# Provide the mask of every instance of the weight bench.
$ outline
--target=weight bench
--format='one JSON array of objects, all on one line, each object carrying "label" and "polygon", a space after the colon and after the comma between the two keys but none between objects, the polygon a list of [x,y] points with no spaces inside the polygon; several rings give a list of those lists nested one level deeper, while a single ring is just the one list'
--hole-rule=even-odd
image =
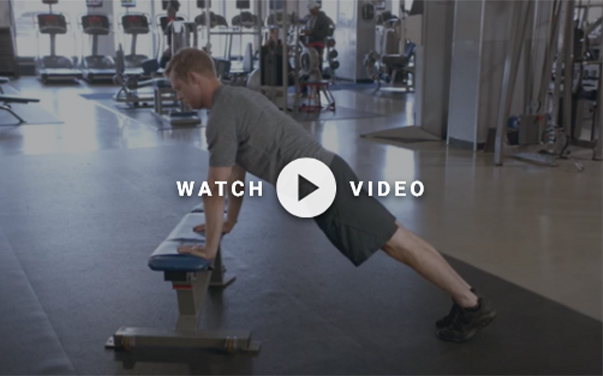
[{"label": "weight bench", "polygon": [[224,288],[234,281],[234,277],[227,278],[219,249],[215,259],[211,262],[195,256],[181,254],[177,253],[177,248],[182,245],[202,245],[206,242],[204,236],[191,230],[194,226],[205,222],[204,214],[196,207],[197,212],[187,214],[164,241],[158,247],[149,258],[148,265],[153,270],[163,272],[165,281],[171,282],[177,296],[179,314],[174,331],[149,328],[121,327],[106,343],[105,348],[128,350],[135,348],[161,347],[166,348],[195,348],[220,350],[232,353],[239,351],[259,352],[260,344],[251,340],[250,331],[220,330],[197,330],[205,297],[210,286]]},{"label": "weight bench", "polygon": [[35,98],[28,98],[19,96],[5,95],[0,95],[0,110],[6,111],[19,120],[20,124],[27,122],[12,110],[11,105],[15,103],[20,104],[36,103],[40,101],[39,99]]}]

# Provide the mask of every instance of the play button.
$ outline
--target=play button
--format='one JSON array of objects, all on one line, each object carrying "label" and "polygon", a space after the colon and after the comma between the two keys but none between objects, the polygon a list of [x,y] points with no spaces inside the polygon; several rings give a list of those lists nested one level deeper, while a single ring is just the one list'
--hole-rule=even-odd
[{"label": "play button", "polygon": [[309,195],[318,189],[319,189],[319,187],[315,185],[301,175],[298,175],[298,201],[302,200]]},{"label": "play button", "polygon": [[331,205],[334,201],[337,189],[335,177],[327,165],[318,160],[311,158],[301,158],[293,161],[284,167],[277,179],[276,189],[278,198],[282,206],[292,215],[302,218],[312,218],[325,212]]}]

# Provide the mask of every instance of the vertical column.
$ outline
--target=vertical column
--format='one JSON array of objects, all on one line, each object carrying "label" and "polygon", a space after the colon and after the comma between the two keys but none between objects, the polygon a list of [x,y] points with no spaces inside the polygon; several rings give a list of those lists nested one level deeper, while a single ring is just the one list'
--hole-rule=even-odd
[{"label": "vertical column", "polygon": [[450,93],[447,140],[448,145],[469,148],[474,150],[478,149],[477,127],[480,85],[483,26],[484,1],[458,0],[455,6],[455,25],[453,34]]},{"label": "vertical column", "polygon": [[446,138],[449,102],[452,52],[452,39],[454,19],[454,2],[442,0],[425,0],[424,4],[422,24],[422,40],[416,51],[416,95],[415,100],[416,112],[416,122],[422,130],[426,138],[433,138],[442,139]]},{"label": "vertical column", "polygon": [[[593,155],[593,159],[599,161],[603,160],[603,53],[600,53],[599,60],[600,63],[599,68],[598,87],[597,110],[598,114],[597,119],[595,125],[597,128],[597,142],[594,151]],[[603,51],[603,35],[601,35],[600,46],[600,51]]]},{"label": "vertical column", "polygon": [[11,17],[11,13],[12,13],[10,1],[12,1],[13,0],[10,0],[6,1],[0,1],[0,27],[12,27]]},{"label": "vertical column", "polygon": [[[355,71],[353,80],[356,82],[370,81],[363,63],[366,54],[375,49],[376,19],[377,10],[374,8],[373,1],[365,0],[360,0],[356,2],[357,6],[356,29],[356,49],[354,54],[355,64]],[[373,7],[373,16],[367,19],[368,15],[364,11],[365,6]]]},{"label": "vertical column", "polygon": [[[336,25],[336,36],[337,48],[339,55],[340,66],[337,72],[338,78],[347,80],[356,81],[357,61],[356,57],[357,45],[357,34],[356,25],[358,15],[356,9],[357,8],[356,1],[343,0],[339,0],[339,12],[333,20]],[[300,16],[304,16],[307,12],[307,8],[302,8],[302,4],[307,5],[307,0],[300,0],[300,9],[302,9]]]}]

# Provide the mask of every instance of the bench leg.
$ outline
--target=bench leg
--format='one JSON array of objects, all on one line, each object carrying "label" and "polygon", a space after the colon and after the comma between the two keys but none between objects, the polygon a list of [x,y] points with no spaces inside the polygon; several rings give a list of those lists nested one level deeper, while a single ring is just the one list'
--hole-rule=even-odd
[{"label": "bench leg", "polygon": [[217,330],[172,332],[165,330],[149,328],[124,328],[119,329],[115,335],[108,340],[105,346],[106,348],[121,349],[128,351],[137,348],[162,347],[163,348],[189,348],[210,349],[224,351],[228,353],[232,353],[240,351],[251,352],[258,352],[260,348],[260,343],[251,340],[251,333],[248,331],[239,331]]},{"label": "bench leg", "polygon": [[173,288],[177,293],[178,308],[179,314],[175,328],[176,331],[192,331],[196,330],[202,310],[212,273],[210,270],[196,273],[187,273],[187,281],[173,281]]},{"label": "bench leg", "polygon": [[247,331],[225,330],[196,330],[201,314],[203,305],[212,276],[211,270],[194,273],[177,273],[173,275],[165,274],[165,279],[172,281],[173,287],[177,292],[179,315],[174,331],[162,329],[129,327],[122,327],[106,342],[105,347],[112,349],[119,349],[128,351],[134,348],[144,348],[155,347],[213,349],[233,353],[237,351],[248,351],[255,352],[259,351],[260,344],[251,340],[251,333]]},{"label": "bench leg", "polygon": [[9,106],[5,105],[0,105],[0,110],[3,110],[8,112],[12,115],[17,119],[18,119],[20,123],[19,124],[25,123],[26,121],[14,112]]},{"label": "bench leg", "polygon": [[222,261],[221,250],[219,249],[216,257],[214,261],[214,269],[211,276],[210,287],[219,287],[224,288],[231,284],[237,277],[233,275],[227,275],[225,266],[224,266]]}]

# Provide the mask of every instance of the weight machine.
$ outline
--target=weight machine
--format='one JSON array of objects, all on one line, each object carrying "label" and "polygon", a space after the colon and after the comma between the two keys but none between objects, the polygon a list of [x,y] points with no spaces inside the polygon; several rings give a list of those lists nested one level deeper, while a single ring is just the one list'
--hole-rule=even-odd
[{"label": "weight machine", "polygon": [[374,92],[379,91],[383,83],[394,89],[400,89],[406,91],[414,91],[415,72],[414,65],[415,44],[406,39],[405,24],[405,18],[399,18],[391,14],[391,12],[383,12],[378,17],[376,49],[371,51],[366,55],[363,62],[366,69],[367,74],[377,85]]},{"label": "weight machine", "polygon": [[[533,100],[530,93],[526,94],[525,112],[516,116],[510,116],[510,107],[521,56],[525,45],[525,36],[533,27],[542,2],[518,2],[513,4],[513,23],[511,27],[511,44],[506,57],[502,90],[494,143],[494,163],[501,166],[506,155],[550,166],[558,166],[558,159],[571,159],[579,171],[584,171],[583,165],[572,157],[569,147],[574,146],[593,150],[592,160],[602,160],[601,140],[603,121],[603,96],[602,73],[603,56],[588,54],[589,34],[594,30],[584,22],[576,22],[575,16],[576,4],[574,0],[555,0],[552,4],[552,13],[543,67],[532,70],[542,72],[538,94]],[[589,140],[581,140],[584,104],[590,101],[593,115]],[[601,33],[595,38],[600,50],[603,43]],[[514,136],[517,146],[510,145],[510,136]],[[563,31],[563,40],[559,48],[559,37]],[[530,63],[531,52],[525,57]],[[528,80],[533,78],[528,75]]]}]

